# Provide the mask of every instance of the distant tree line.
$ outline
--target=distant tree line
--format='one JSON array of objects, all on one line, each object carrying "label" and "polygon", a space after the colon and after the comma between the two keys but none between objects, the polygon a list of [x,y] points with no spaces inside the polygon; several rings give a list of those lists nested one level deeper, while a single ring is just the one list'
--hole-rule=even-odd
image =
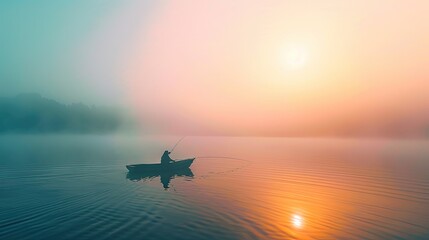
[{"label": "distant tree line", "polygon": [[44,98],[37,94],[22,94],[12,98],[0,97],[0,133],[16,132],[27,133],[71,132],[80,133],[99,133],[115,131],[121,126],[123,119],[117,110],[107,107],[102,107],[88,106],[80,103],[68,105],[62,104],[56,101]]}]

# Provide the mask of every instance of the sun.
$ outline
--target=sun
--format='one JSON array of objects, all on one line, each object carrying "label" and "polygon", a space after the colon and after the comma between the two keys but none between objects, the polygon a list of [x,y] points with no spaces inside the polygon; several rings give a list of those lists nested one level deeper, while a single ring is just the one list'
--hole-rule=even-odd
[{"label": "sun", "polygon": [[307,61],[308,54],[306,49],[302,46],[296,45],[291,45],[293,46],[289,46],[282,51],[281,56],[281,61],[284,66],[288,69],[298,69],[304,67]]}]

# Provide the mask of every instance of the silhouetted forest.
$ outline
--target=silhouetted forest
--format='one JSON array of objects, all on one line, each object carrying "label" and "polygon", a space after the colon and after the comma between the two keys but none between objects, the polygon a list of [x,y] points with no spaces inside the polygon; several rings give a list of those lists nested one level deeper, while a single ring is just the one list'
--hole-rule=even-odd
[{"label": "silhouetted forest", "polygon": [[123,119],[117,110],[109,107],[102,107],[88,106],[80,103],[68,105],[62,104],[56,101],[44,98],[37,94],[22,94],[12,98],[0,97],[0,133],[14,132],[29,133],[69,132],[80,133],[99,133],[115,131],[121,126]]}]

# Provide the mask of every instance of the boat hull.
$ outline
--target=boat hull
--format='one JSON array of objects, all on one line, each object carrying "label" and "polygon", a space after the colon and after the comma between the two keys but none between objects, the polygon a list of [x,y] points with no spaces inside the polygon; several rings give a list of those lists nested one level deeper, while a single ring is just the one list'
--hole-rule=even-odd
[{"label": "boat hull", "polygon": [[190,158],[192,159],[178,160],[176,162],[164,165],[160,164],[141,164],[127,165],[126,168],[131,172],[150,172],[155,173],[168,172],[172,172],[183,169],[189,168],[195,159],[196,158]]}]

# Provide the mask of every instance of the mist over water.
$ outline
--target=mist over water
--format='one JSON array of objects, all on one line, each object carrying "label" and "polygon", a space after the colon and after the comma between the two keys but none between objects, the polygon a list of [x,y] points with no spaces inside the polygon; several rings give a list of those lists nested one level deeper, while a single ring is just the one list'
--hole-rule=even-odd
[{"label": "mist over water", "polygon": [[427,239],[429,235],[429,179],[428,173],[429,142],[405,140],[376,140],[260,138],[220,137],[186,137],[172,154],[172,158],[198,157],[191,167],[192,173],[172,177],[166,190],[159,176],[129,179],[125,164],[158,162],[163,151],[173,146],[180,137],[142,137],[118,135],[92,136],[65,135],[29,136],[9,135],[0,137],[0,239],[232,239]]},{"label": "mist over water", "polygon": [[[89,0],[52,1],[0,1],[0,240],[115,239],[197,239],[245,240],[250,239],[347,239],[429,239],[429,46],[428,0],[403,1],[379,0],[346,1],[342,0],[310,1],[211,1]],[[172,163],[167,150],[172,151],[171,158],[183,161],[174,165],[126,166],[130,164],[159,163],[163,153],[163,163]],[[136,173],[126,169],[155,170]]]}]

